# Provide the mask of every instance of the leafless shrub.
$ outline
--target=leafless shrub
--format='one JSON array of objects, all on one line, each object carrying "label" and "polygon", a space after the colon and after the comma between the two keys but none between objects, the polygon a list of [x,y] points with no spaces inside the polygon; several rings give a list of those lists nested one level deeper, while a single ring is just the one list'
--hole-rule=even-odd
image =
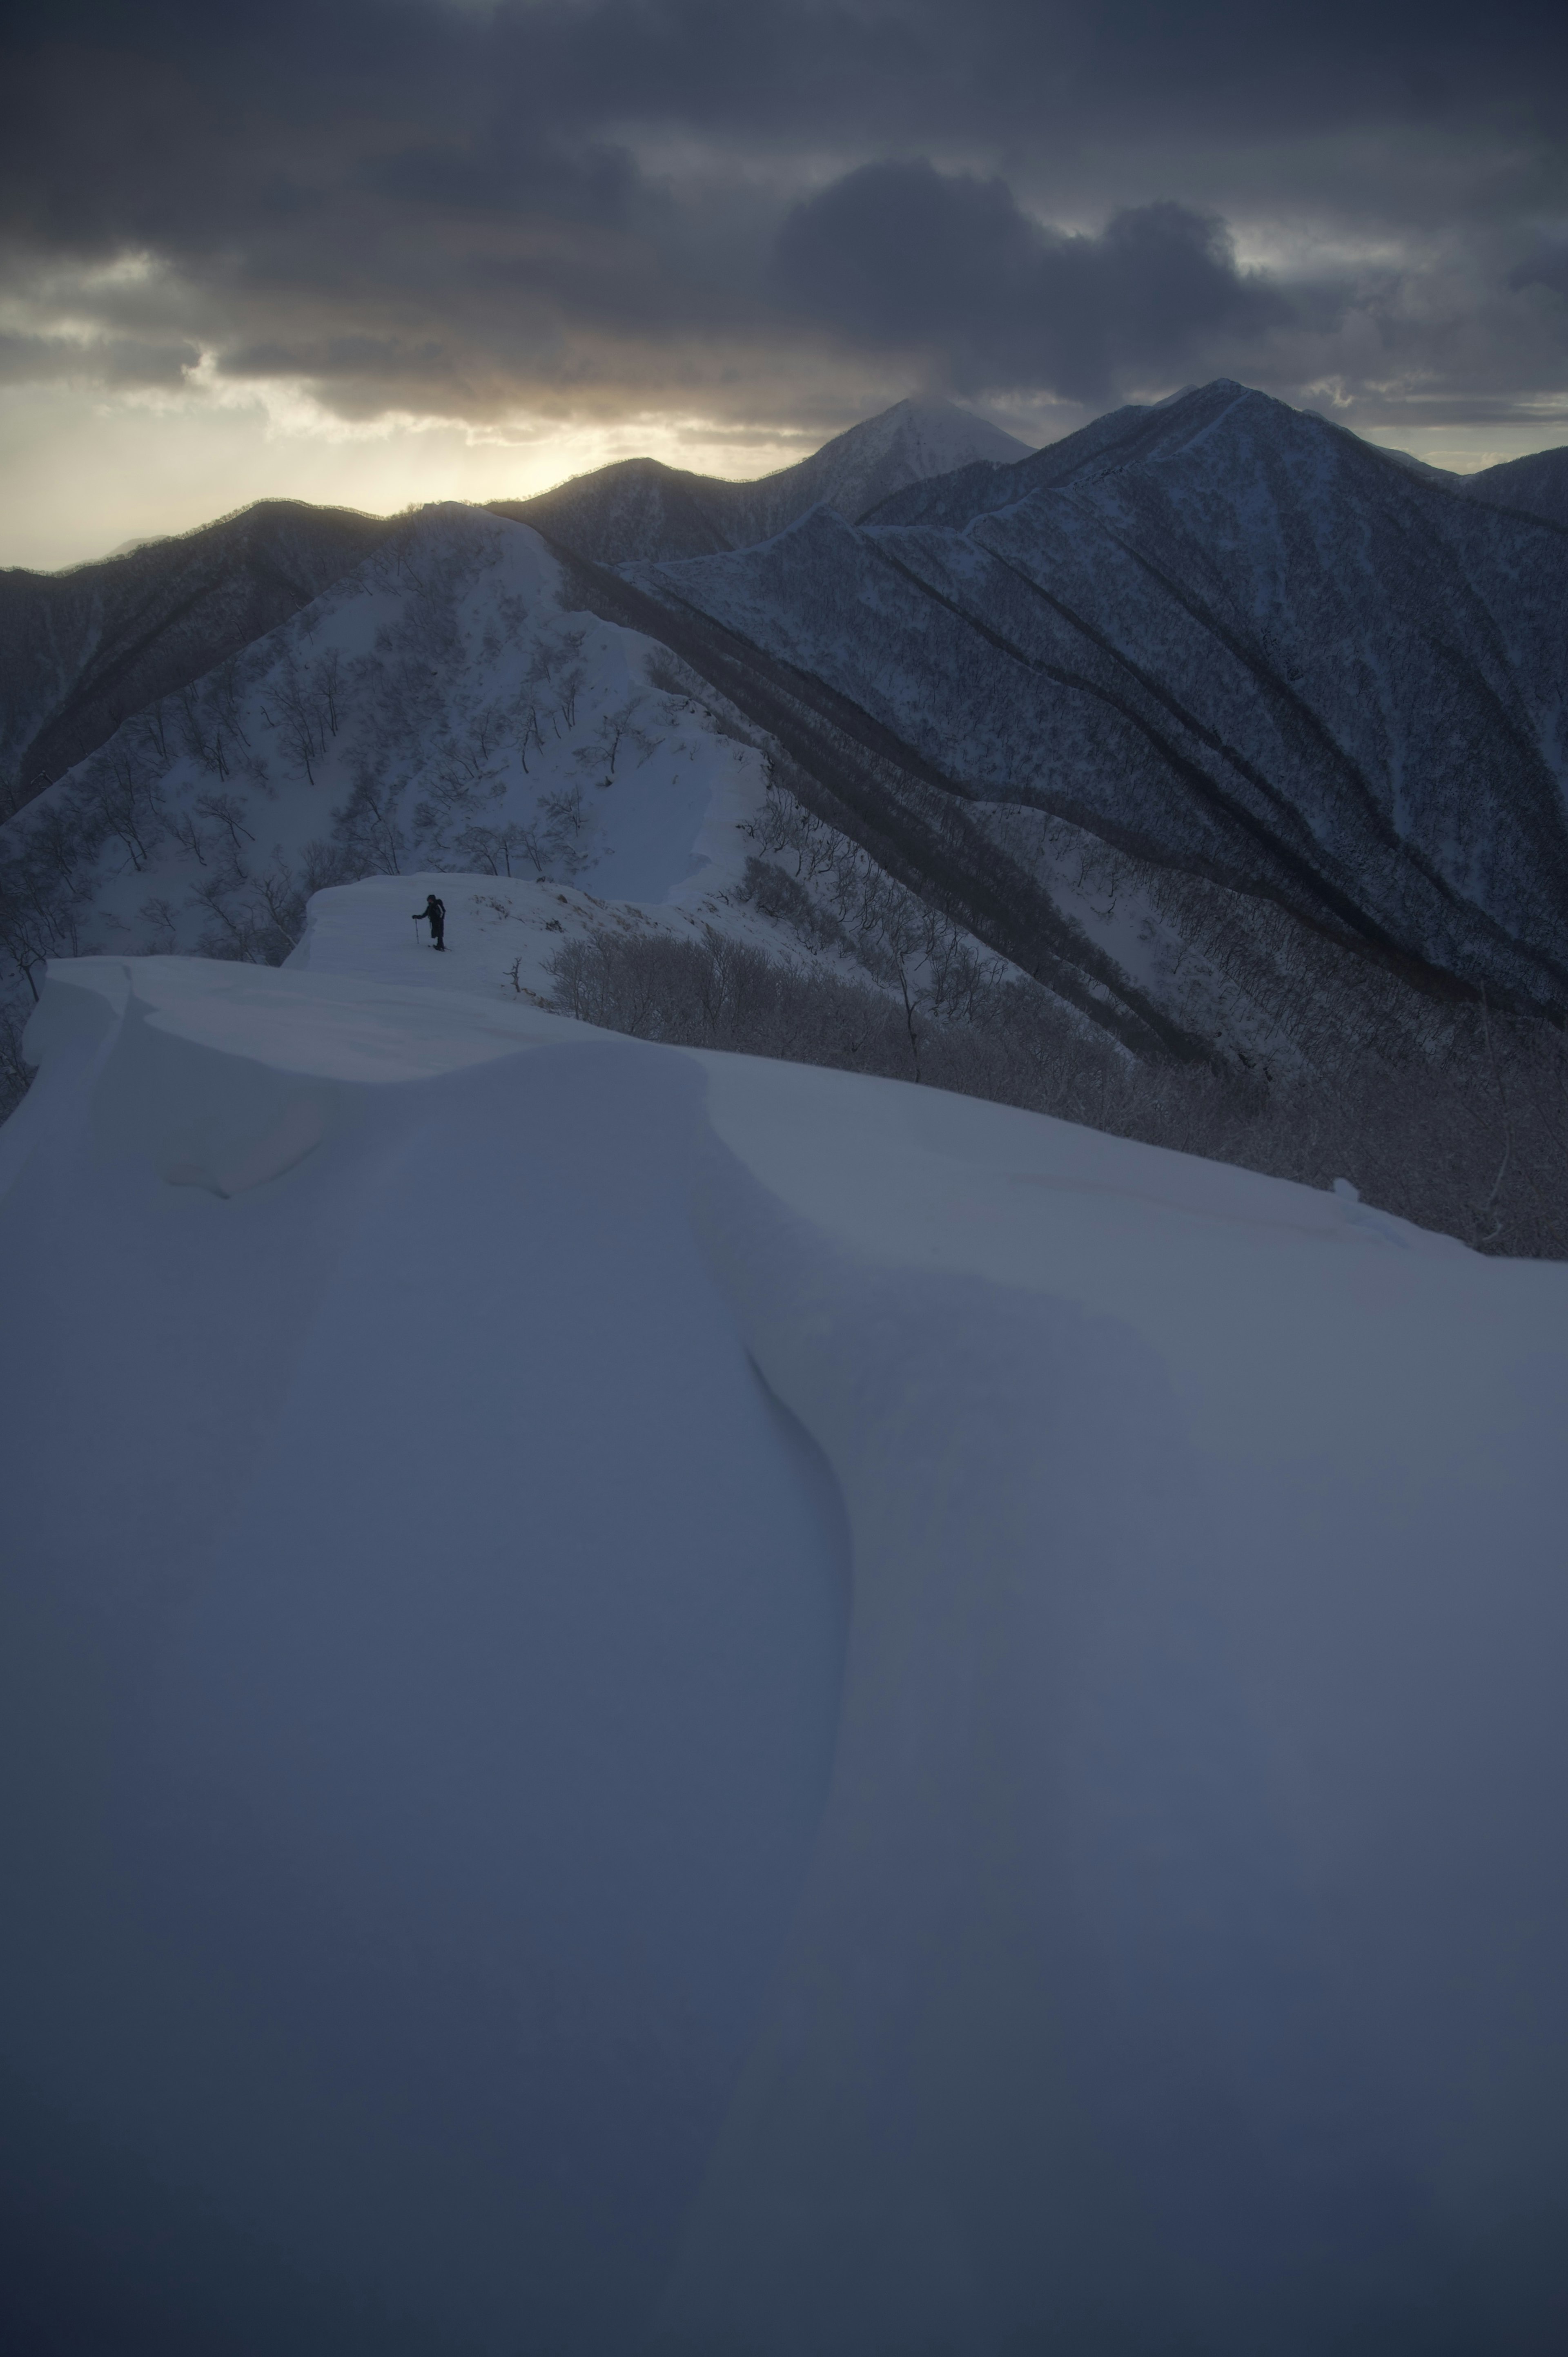
[{"label": "leafless shrub", "polygon": [[381,770],[368,765],[360,767],[347,802],[333,813],[333,834],[349,858],[361,863],[362,873],[403,873],[401,857],[407,853],[408,842],[401,816],[406,780],[389,780]]},{"label": "leafless shrub", "polygon": [[1407,1049],[1393,1056],[1346,1049],[1335,1065],[1273,1082],[1261,1074],[1135,1060],[1034,985],[1019,980],[975,993],[968,1017],[924,1016],[913,1037],[907,1002],[866,983],[769,957],[709,930],[692,940],[608,933],[564,945],[550,963],[555,1007],[582,1019],[649,1040],[724,1049],[908,1080],[1051,1114],[1143,1141],[1322,1187],[1348,1178],[1369,1202],[1490,1252],[1537,1257],[1568,1256],[1568,1040],[1552,1023],[1477,1013],[1436,1053]]},{"label": "leafless shrub", "polygon": [[4,1118],[19,1103],[27,1091],[33,1074],[23,1055],[22,1042],[28,1009],[15,1003],[0,1006],[0,1118]]},{"label": "leafless shrub", "polygon": [[149,931],[145,944],[145,952],[151,954],[173,954],[177,948],[177,923],[176,912],[167,899],[161,896],[152,896],[143,903],[137,913]]},{"label": "leafless shrub", "polygon": [[338,841],[314,840],[306,845],[300,859],[299,890],[305,901],[320,890],[356,882],[378,871],[355,854],[351,847]]},{"label": "leafless shrub", "polygon": [[304,928],[306,899],[294,874],[281,858],[259,875],[237,867],[203,877],[192,892],[188,905],[204,911],[209,920],[198,945],[201,955],[221,960],[272,965],[281,964],[297,942]]},{"label": "leafless shrub", "polygon": [[910,1074],[911,1059],[901,1010],[868,985],[784,963],[709,930],[688,942],[657,934],[597,937],[566,943],[547,964],[554,984],[553,1002],[562,1012],[638,1038],[734,1049],[851,1070]]}]

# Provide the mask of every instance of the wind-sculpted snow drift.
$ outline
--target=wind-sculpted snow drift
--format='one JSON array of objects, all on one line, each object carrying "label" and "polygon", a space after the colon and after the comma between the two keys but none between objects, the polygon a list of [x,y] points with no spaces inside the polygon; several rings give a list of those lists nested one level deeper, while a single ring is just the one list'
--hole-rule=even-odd
[{"label": "wind-sculpted snow drift", "polygon": [[1483,1259],[1355,1202],[920,1088],[623,1041],[495,999],[338,973],[112,957],[56,965],[33,1031],[42,1075],[0,1141],[9,1459],[4,1725],[9,2349],[626,2357],[652,2349],[844,2357],[880,2352],[1545,2352],[1568,2313],[1568,1928],[1562,1837],[1568,1270]]}]

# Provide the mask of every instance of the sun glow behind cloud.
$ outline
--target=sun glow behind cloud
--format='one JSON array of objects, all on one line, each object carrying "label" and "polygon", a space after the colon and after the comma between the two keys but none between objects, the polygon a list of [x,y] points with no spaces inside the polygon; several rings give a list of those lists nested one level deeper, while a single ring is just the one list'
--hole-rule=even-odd
[{"label": "sun glow behind cloud", "polygon": [[242,21],[185,0],[128,16],[70,0],[17,0],[0,83],[0,562],[60,565],[276,494],[392,511],[414,501],[519,496],[633,453],[731,478],[767,473],[910,392],[956,394],[1030,443],[1052,441],[1101,411],[1223,374],[1463,471],[1560,440],[1568,362],[1568,216],[1563,206],[1563,18],[1540,1],[1478,24],[1446,0],[1392,0],[1375,39],[1360,9],[1061,10],[1009,0],[859,0],[854,8],[777,0],[717,12],[695,0],[628,10],[613,0],[325,0],[309,11],[265,0]]},{"label": "sun glow behind cloud", "polygon": [[[849,418],[802,430],[783,422],[737,423],[701,413],[650,410],[618,418],[520,416],[479,425],[393,412],[363,423],[334,415],[298,383],[220,381],[203,368],[181,390],[16,386],[0,389],[0,468],[10,481],[0,533],[0,565],[52,570],[101,557],[131,542],[185,532],[259,499],[289,498],[386,514],[429,501],[525,499],[573,476],[641,455],[697,473],[746,480],[799,461]],[[1568,439],[1568,396],[1525,420],[1357,427],[1368,439],[1462,474]],[[985,404],[996,421],[1026,440],[1044,444],[1086,422],[1090,412],[1063,403]],[[914,388],[895,384],[865,394],[865,414]],[[1326,385],[1311,405],[1344,418]]]},{"label": "sun glow behind cloud", "polygon": [[780,425],[737,427],[698,414],[645,414],[611,421],[527,417],[481,425],[393,413],[362,424],[334,416],[295,384],[215,383],[203,372],[183,392],[152,388],[118,395],[59,386],[0,390],[0,463],[11,482],[0,539],[0,565],[53,569],[102,556],[129,541],[183,532],[259,499],[285,497],[384,513],[432,500],[526,498],[572,476],[636,455],[704,474],[748,479],[796,462],[825,436]]}]

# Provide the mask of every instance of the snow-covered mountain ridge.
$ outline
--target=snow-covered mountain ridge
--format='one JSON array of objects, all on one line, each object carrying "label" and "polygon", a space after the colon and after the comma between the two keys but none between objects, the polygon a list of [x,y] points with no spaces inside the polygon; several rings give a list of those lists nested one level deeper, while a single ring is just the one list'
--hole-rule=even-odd
[{"label": "snow-covered mountain ridge", "polygon": [[[1552,525],[1460,497],[1317,420],[1224,383],[1112,418],[1016,464],[962,468],[853,524],[823,504],[754,546],[659,563],[596,564],[509,519],[458,507],[413,517],[306,609],[185,691],[148,707],[0,834],[0,927],[19,1011],[51,954],[162,950],[281,961],[301,942],[309,894],[375,873],[433,872],[578,888],[583,937],[625,938],[605,910],[635,905],[660,942],[717,931],[816,974],[883,992],[905,1031],[861,1069],[934,1072],[942,1026],[970,1027],[944,1083],[1066,1111],[1316,1178],[1292,1146],[1142,1114],[1122,1088],[1122,1068],[1236,1075],[1254,1103],[1309,1083],[1327,1103],[1437,1100],[1412,1076],[1454,1068],[1467,1176],[1434,1195],[1411,1194],[1398,1159],[1432,1159],[1423,1114],[1405,1147],[1357,1153],[1356,1176],[1406,1211],[1517,1250],[1557,1250],[1554,1029],[1568,993],[1568,844],[1563,810],[1566,541]],[[1513,1009],[1541,1163],[1520,1161],[1514,1081],[1498,1061],[1497,1011]],[[799,1006],[767,1034],[834,1060]],[[1497,1170],[1539,1209],[1498,1227]],[[627,976],[573,1006],[614,1022]],[[1483,1103],[1509,1109],[1491,1165]],[[865,1032],[841,992],[835,1038]]]},{"label": "snow-covered mountain ridge", "polygon": [[33,1028],[40,1079],[0,1140],[7,1490],[0,1817],[10,1923],[0,1963],[0,2165],[28,2199],[5,2292],[17,2346],[403,2357],[629,2357],[675,2348],[857,2357],[930,2341],[969,2357],[1033,2347],[1373,2357],[1436,2348],[1537,2357],[1568,2292],[1563,1668],[1568,1270],[1488,1261],[1354,1202],[922,1088],[642,1045],[445,983],[445,962],[391,943],[398,878],[318,901],[336,970],[116,957],[56,964]]},{"label": "snow-covered mountain ridge", "polygon": [[490,511],[532,525],[552,541],[581,556],[608,564],[737,548],[772,536],[820,504],[853,522],[911,485],[971,466],[983,473],[1026,457],[1028,447],[981,418],[944,402],[907,400],[834,437],[809,457],[759,480],[736,482],[692,475],[647,458],[618,462],[523,502],[492,501]]},{"label": "snow-covered mountain ridge", "polygon": [[603,897],[660,902],[709,867],[726,885],[742,866],[732,840],[765,795],[760,757],[691,704],[660,645],[567,607],[559,563],[534,533],[462,506],[427,512],[255,648],[116,737],[105,754],[59,782],[14,827],[24,842],[77,844],[84,853],[59,920],[79,948],[162,948],[281,961],[300,935],[305,893],[349,875],[421,867],[566,880],[590,874]]},{"label": "snow-covered mountain ridge", "polygon": [[[0,570],[0,808],[13,813],[152,700],[177,694],[303,608],[402,524],[401,521],[272,500],[188,534],[141,544],[59,576]],[[943,403],[903,402],[836,436],[808,458],[753,484],[685,474],[643,459],[610,466],[526,502],[496,501],[493,511],[535,523],[580,553],[614,561],[732,546],[777,530],[820,500],[852,517],[910,482],[976,458],[1004,463],[1027,448],[985,421]]]},{"label": "snow-covered mountain ridge", "polygon": [[295,501],[265,501],[190,534],[145,543],[114,557],[55,576],[0,569],[0,807],[8,816],[104,741],[124,719],[163,696],[177,693],[305,607],[385,536],[382,520]]},{"label": "snow-covered mountain ridge", "polygon": [[[1558,1010],[1568,1002],[1568,540],[1552,526],[1437,489],[1324,421],[1223,382],[1145,411],[1123,411],[1012,467],[956,476],[899,494],[857,529],[821,511],[752,550],[627,568],[629,585],[666,609],[687,659],[702,663],[703,621],[720,627],[710,658],[738,703],[749,652],[759,667],[755,708],[770,709],[781,665],[837,698],[843,726],[873,730],[885,768],[860,815],[950,812],[977,845],[961,857],[972,894],[985,866],[1013,891],[1020,924],[1045,937],[1070,836],[1123,859],[1151,943],[1162,929],[1151,886],[1162,871],[1228,897],[1228,930],[1249,955],[1278,910],[1360,958],[1440,989],[1446,976]],[[1123,978],[1176,1014],[1167,985],[1122,953]]]},{"label": "snow-covered mountain ridge", "polygon": [[[235,662],[117,735],[106,751],[48,791],[15,825],[6,939],[22,984],[12,991],[12,1023],[38,987],[49,957],[124,949],[276,963],[331,957],[333,888],[369,875],[386,878],[383,952],[406,958],[426,890],[439,886],[452,913],[449,961],[442,968],[503,999],[553,996],[552,961],[571,943],[704,944],[716,929],[731,949],[839,981],[838,995],[790,1017],[783,1036],[805,1041],[863,1037],[867,997],[892,982],[875,927],[852,933],[825,912],[811,942],[747,883],[747,865],[778,809],[766,741],[660,643],[575,606],[561,562],[534,532],[467,507],[422,515],[358,570]],[[836,855],[864,911],[894,909],[910,937],[899,973],[935,951],[948,972],[1002,967],[836,838]]]}]

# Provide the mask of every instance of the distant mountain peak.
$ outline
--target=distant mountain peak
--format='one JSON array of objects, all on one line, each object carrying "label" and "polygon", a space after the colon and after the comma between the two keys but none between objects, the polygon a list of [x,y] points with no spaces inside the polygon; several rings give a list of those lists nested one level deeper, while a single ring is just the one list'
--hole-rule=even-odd
[{"label": "distant mountain peak", "polygon": [[[1030,455],[1031,447],[982,417],[942,397],[908,396],[885,410],[854,425],[822,446],[811,457],[798,463],[800,469],[841,470],[846,461],[862,463],[868,455],[902,449],[918,456],[919,470],[910,480],[983,459],[1006,464]],[[945,461],[938,467],[919,462],[928,459]]]},{"label": "distant mountain peak", "polygon": [[533,525],[546,536],[594,562],[614,564],[682,557],[746,545],[774,537],[815,506],[827,506],[853,523],[906,488],[969,466],[1008,466],[1031,456],[1031,447],[980,416],[941,398],[910,396],[833,436],[809,457],[757,480],[736,482],[671,470],[650,459],[620,460],[529,500],[491,502],[495,511]]},{"label": "distant mountain peak", "polygon": [[945,400],[911,396],[843,431],[796,466],[746,488],[750,539],[763,539],[784,528],[809,505],[826,504],[851,522],[859,521],[900,490],[976,465],[1011,466],[1033,454],[1029,447],[984,419]]}]

